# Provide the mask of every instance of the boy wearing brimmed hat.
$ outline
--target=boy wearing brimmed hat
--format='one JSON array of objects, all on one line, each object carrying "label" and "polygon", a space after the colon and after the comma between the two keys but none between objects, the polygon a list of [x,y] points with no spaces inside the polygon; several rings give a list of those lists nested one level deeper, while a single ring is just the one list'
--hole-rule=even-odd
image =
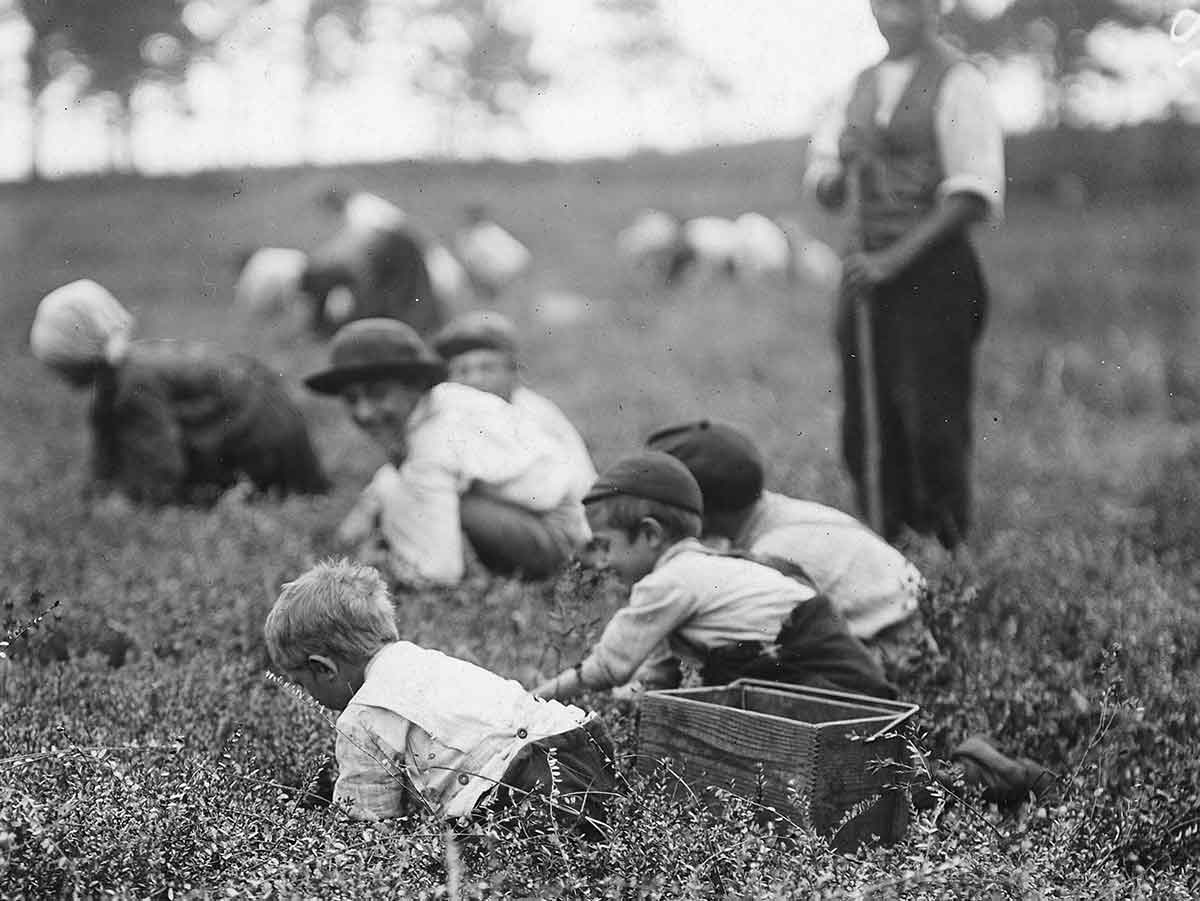
[{"label": "boy wearing brimmed hat", "polygon": [[776,565],[801,571],[844,618],[851,633],[868,646],[892,678],[902,677],[925,651],[937,649],[918,611],[918,598],[925,584],[922,575],[901,553],[852,516],[825,505],[764,490],[764,465],[758,448],[747,435],[728,424],[704,420],[667,427],[649,436],[647,447],[671,454],[686,466],[698,482],[705,502],[704,535],[727,539],[732,548]]},{"label": "boy wearing brimmed hat", "polygon": [[[646,663],[681,658],[697,663],[704,684],[723,684],[741,677],[754,677],[886,697],[896,696],[879,666],[846,628],[824,595],[762,563],[713,550],[700,542],[703,502],[699,485],[684,465],[666,453],[647,451],[621,460],[602,474],[584,500],[593,536],[588,551],[590,565],[610,569],[631,588],[629,603],[613,616],[596,645],[582,662],[538,686],[533,693],[546,698],[567,699],[587,690],[625,685]],[[667,673],[652,673],[651,682],[667,682]]]},{"label": "boy wearing brimmed hat", "polygon": [[456,317],[431,339],[434,350],[447,362],[449,379],[496,395],[506,400],[541,426],[560,448],[562,457],[572,472],[572,489],[580,499],[591,486],[597,474],[583,439],[561,410],[552,401],[522,385],[519,373],[520,364],[516,327],[506,316],[490,311],[474,311]]},{"label": "boy wearing brimmed hat", "polygon": [[464,574],[464,534],[481,562],[494,572],[538,579],[551,575],[587,540],[587,524],[577,497],[570,492],[570,474],[549,438],[500,398],[467,386],[445,382],[445,365],[409,326],[394,319],[363,319],[343,327],[333,338],[329,368],[305,380],[314,392],[341,396],[353,420],[389,455],[338,532],[343,542],[380,548],[386,568],[396,580],[410,584],[456,584]]}]

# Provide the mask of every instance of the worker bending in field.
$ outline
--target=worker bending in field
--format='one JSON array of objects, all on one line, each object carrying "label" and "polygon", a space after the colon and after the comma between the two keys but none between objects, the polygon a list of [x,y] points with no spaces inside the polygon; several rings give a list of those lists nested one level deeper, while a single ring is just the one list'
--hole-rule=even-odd
[{"label": "worker bending in field", "polygon": [[203,344],[175,341],[130,341],[134,317],[107,290],[92,280],[77,280],[50,293],[39,304],[30,334],[31,352],[76,387],[92,387],[92,472],[98,488],[116,490],[135,502],[209,502],[243,476],[263,491],[311,493],[325,490],[329,485],[313,448],[304,419],[277,376],[251,357],[225,353]]},{"label": "worker bending in field", "polygon": [[374,568],[339,559],[317,565],[284,587],[266,619],[264,634],[273,663],[316,701],[338,713],[336,751],[338,773],[332,796],[355,819],[379,822],[423,810],[451,822],[512,814],[526,799],[542,800],[559,819],[592,839],[605,836],[605,805],[616,788],[612,745],[600,720],[576,707],[535,699],[517,683],[473,664],[400,639],[395,611],[385,582]]},{"label": "worker bending in field", "polygon": [[817,591],[829,598],[853,635],[865,644],[893,680],[901,681],[937,646],[924,623],[917,604],[926,584],[920,572],[898,551],[857,519],[829,506],[764,490],[764,464],[758,448],[747,435],[727,424],[703,420],[660,429],[647,440],[647,448],[667,452],[683,462],[699,483],[704,500],[704,536],[728,541],[733,550],[748,554],[810,581]]},{"label": "worker bending in field", "polygon": [[311,326],[318,334],[330,334],[343,324],[363,318],[388,317],[405,322],[422,334],[430,334],[442,325],[446,318],[442,300],[435,291],[426,262],[424,242],[398,207],[372,194],[333,187],[322,196],[322,205],[340,218],[340,229],[330,240],[310,254],[299,285],[313,304]]},{"label": "worker bending in field", "polygon": [[[877,662],[848,631],[829,601],[811,587],[764,564],[711,549],[700,542],[704,505],[699,485],[684,465],[668,454],[648,450],[620,460],[600,476],[584,500],[592,536],[585,559],[590,565],[614,572],[630,589],[629,602],[613,616],[593,650],[576,666],[541,684],[534,693],[546,698],[572,698],[583,691],[625,685],[650,661],[676,667],[675,658],[685,658],[698,666],[704,684],[724,684],[743,676],[891,698],[897,694]],[[658,673],[649,679],[656,684],[673,681],[670,673]]]}]

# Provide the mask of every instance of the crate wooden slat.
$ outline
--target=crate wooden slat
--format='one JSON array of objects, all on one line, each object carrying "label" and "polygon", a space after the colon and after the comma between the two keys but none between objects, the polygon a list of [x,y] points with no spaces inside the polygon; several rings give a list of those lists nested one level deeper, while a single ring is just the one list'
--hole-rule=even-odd
[{"label": "crate wooden slat", "polygon": [[638,721],[637,768],[648,772],[665,761],[696,792],[714,785],[776,809],[782,817],[828,835],[838,848],[851,849],[874,837],[889,843],[901,838],[908,823],[909,807],[906,793],[900,785],[899,768],[876,762],[903,761],[903,741],[890,734],[899,722],[915,714],[917,707],[850,694],[754,680],[741,680],[728,686],[648,692],[642,701]]}]

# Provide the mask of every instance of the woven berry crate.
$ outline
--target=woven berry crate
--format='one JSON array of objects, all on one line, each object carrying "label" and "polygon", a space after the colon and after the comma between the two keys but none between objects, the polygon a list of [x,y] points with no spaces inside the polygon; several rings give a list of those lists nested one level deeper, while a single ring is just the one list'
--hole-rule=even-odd
[{"label": "woven berry crate", "polygon": [[901,838],[908,824],[910,807],[904,781],[906,755],[902,738],[895,732],[920,709],[915,705],[853,694],[745,678],[726,686],[646,692],[639,709],[635,766],[646,773],[666,763],[695,792],[714,785],[774,809],[785,823],[789,820],[828,836],[835,847],[848,851],[871,839],[890,844]]}]

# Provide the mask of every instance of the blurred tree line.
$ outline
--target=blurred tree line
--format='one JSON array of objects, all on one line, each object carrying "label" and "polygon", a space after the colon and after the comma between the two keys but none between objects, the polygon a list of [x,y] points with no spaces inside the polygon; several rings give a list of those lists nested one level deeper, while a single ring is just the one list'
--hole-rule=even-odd
[{"label": "blurred tree line", "polygon": [[[452,153],[454,138],[464,117],[475,116],[490,122],[516,122],[529,98],[548,84],[549,75],[533,61],[531,25],[510,13],[511,5],[498,0],[121,0],[105,4],[91,0],[0,0],[0,26],[21,29],[26,35],[24,93],[32,119],[31,177],[36,178],[44,113],[49,104],[63,106],[86,99],[103,102],[109,127],[109,167],[118,170],[132,168],[131,135],[135,91],[150,84],[159,87],[184,114],[190,111],[186,76],[199,60],[220,60],[221,54],[268,46],[289,24],[302,23],[295,53],[303,62],[307,92],[350,82],[358,73],[366,46],[405,41],[419,49],[396,74],[396,86],[410,88],[440,109],[444,151]],[[669,31],[658,0],[599,0],[598,7],[615,25],[610,52],[630,64],[650,68],[689,57]],[[709,76],[704,84],[715,92],[724,88],[719,79]]]},{"label": "blurred tree line", "polygon": [[[1138,79],[1178,79],[1177,89],[1165,92],[1168,117],[1176,119],[1195,107],[1196,91],[1200,86],[1195,68],[1187,72],[1181,64],[1187,48],[1169,46],[1178,43],[1179,31],[1172,37],[1172,25],[1178,15],[1188,15],[1196,4],[1188,0],[976,0],[960,0],[945,19],[946,28],[966,50],[1002,61],[1024,56],[1040,66],[1046,97],[1046,126],[1082,123],[1080,105],[1076,100],[1080,87],[1089,86],[1096,90],[1115,90]],[[1152,39],[1135,48],[1140,36]],[[1127,52],[1113,52],[1123,44]]]},{"label": "blurred tree line", "polygon": [[[185,114],[189,109],[187,78],[194,65],[278,40],[282,33],[295,34],[293,52],[303,64],[306,92],[343,83],[356,77],[368,46],[404,41],[411,49],[396,73],[396,83],[430,100],[439,108],[444,150],[451,154],[463,120],[519,124],[523,108],[551,79],[534,58],[529,3],[526,18],[513,14],[514,4],[497,0],[115,0],[0,0],[0,27],[24,32],[24,78],[20,88],[31,113],[34,175],[45,109],[87,99],[103,101],[109,126],[109,167],[123,170],[132,166],[130,139],[136,91],[153,84]],[[1101,60],[1091,39],[1100,28],[1161,29],[1187,4],[1182,0],[961,0],[946,24],[968,49],[1002,59],[1024,56],[1039,60],[1055,120],[1069,114],[1072,87],[1083,74],[1115,79],[1129,76]],[[693,91],[719,93],[727,88],[700,60],[690,59],[669,28],[658,0],[596,0],[596,9],[611,21],[604,50],[622,63],[632,91],[682,60],[690,65]],[[10,74],[4,85],[11,91],[16,80]]]}]

